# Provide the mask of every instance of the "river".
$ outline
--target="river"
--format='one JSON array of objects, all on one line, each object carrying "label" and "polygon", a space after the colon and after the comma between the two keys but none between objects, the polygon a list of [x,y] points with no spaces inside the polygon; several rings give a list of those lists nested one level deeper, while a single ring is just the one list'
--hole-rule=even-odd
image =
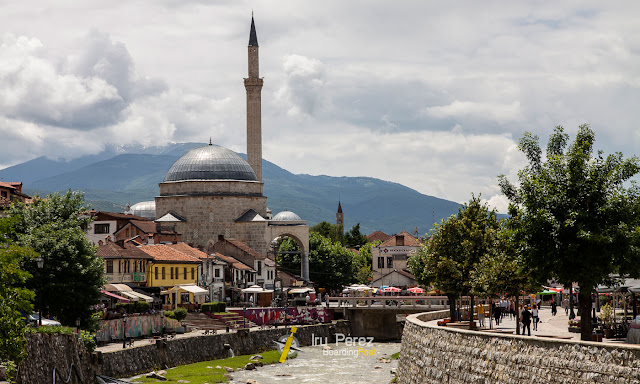
[{"label": "river", "polygon": [[361,346],[348,346],[344,344],[329,343],[330,350],[320,346],[302,347],[296,358],[287,360],[284,364],[278,364],[261,367],[254,371],[239,371],[233,373],[234,383],[244,383],[249,379],[253,379],[262,384],[312,383],[333,384],[349,384],[353,383],[364,384],[382,383],[388,384],[395,376],[390,372],[392,368],[397,368],[397,360],[393,360],[389,363],[381,362],[378,358],[388,358],[393,354],[400,351],[400,343],[373,343]]}]

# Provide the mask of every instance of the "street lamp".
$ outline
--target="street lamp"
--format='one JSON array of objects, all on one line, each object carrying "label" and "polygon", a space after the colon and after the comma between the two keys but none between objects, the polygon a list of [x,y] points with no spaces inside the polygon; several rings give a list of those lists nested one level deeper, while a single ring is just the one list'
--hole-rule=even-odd
[{"label": "street lamp", "polygon": [[[42,294],[42,289],[40,289],[39,295],[39,325],[41,328],[42,324],[42,301],[43,303]],[[35,261],[37,262],[37,266],[39,270],[42,270],[44,266],[44,260],[41,256]],[[42,276],[40,276],[40,288],[42,287]]]},{"label": "street lamp", "polygon": [[126,327],[127,319],[126,314],[123,314],[122,323],[123,321],[123,348],[126,348]]}]

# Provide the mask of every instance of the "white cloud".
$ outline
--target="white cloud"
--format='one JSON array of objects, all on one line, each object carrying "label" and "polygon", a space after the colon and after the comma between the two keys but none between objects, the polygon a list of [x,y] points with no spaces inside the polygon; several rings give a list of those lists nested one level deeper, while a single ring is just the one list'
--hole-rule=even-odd
[{"label": "white cloud", "polygon": [[521,113],[520,102],[514,101],[509,104],[504,104],[481,102],[460,101],[456,100],[449,104],[442,106],[427,107],[426,112],[429,116],[437,118],[462,118],[466,119],[471,118],[483,120],[491,120],[503,124],[516,121],[521,120]]}]

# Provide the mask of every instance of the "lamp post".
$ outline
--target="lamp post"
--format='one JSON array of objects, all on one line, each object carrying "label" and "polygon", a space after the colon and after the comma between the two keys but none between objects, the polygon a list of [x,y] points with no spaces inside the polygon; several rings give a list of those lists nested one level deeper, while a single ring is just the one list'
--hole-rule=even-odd
[{"label": "lamp post", "polygon": [[123,348],[126,348],[126,327],[127,319],[126,314],[123,314],[122,323],[123,321]]},{"label": "lamp post", "polygon": [[[40,289],[39,295],[39,317],[38,322],[39,320],[39,326],[42,326],[42,305],[43,301],[42,296],[42,289]],[[44,266],[44,260],[41,256],[36,260],[37,262],[37,267],[41,272]],[[39,282],[40,288],[43,288],[42,287],[42,276],[40,276],[40,280]]]}]

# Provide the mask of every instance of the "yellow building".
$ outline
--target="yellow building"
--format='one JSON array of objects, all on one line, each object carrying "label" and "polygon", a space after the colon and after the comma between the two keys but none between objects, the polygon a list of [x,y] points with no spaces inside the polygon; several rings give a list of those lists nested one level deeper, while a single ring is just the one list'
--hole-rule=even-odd
[{"label": "yellow building", "polygon": [[198,267],[201,263],[200,259],[178,250],[172,247],[168,244],[156,244],[152,245],[144,245],[137,248],[149,255],[153,258],[150,264],[147,268],[147,287],[159,287],[166,296],[164,300],[164,304],[171,304],[174,308],[177,304],[186,303],[202,302],[207,298],[203,297],[208,291],[197,287],[198,273]]}]

